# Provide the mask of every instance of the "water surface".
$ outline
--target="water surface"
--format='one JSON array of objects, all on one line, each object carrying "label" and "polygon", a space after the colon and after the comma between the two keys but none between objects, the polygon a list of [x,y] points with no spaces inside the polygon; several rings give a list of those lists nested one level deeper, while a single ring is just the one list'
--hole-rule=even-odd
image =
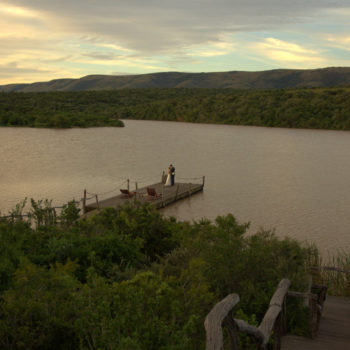
[{"label": "water surface", "polygon": [[124,128],[98,128],[61,130],[18,128],[0,128],[1,149],[0,156],[0,209],[3,214],[25,197],[38,199],[43,198],[53,199],[54,205],[59,205],[73,199],[81,199],[85,188],[91,193],[107,193],[102,198],[108,196],[107,192],[125,187],[125,180],[129,178],[133,187],[136,181],[140,187],[160,180],[162,172],[172,162],[176,168],[176,180],[185,182],[187,178],[199,178],[205,174],[206,179],[204,192],[166,208],[164,214],[187,220],[197,220],[203,217],[213,219],[218,215],[233,213],[240,222],[251,222],[251,233],[261,227],[268,229],[275,228],[278,236],[289,236],[315,243],[325,252],[334,252],[339,249],[350,250],[350,132],[335,131],[287,129],[149,121],[127,121]]}]

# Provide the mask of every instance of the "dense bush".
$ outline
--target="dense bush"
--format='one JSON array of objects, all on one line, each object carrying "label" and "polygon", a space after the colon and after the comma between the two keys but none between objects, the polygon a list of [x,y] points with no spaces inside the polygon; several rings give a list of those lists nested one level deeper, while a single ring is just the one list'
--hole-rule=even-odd
[{"label": "dense bush", "polygon": [[213,123],[278,127],[333,129],[350,130],[350,88],[321,88],[266,90],[203,89],[127,89],[102,91],[23,93],[0,93],[0,125],[5,126],[63,127],[76,126],[84,127],[93,126],[121,126],[121,119],[143,119],[180,121],[204,123]]},{"label": "dense bush", "polygon": [[[290,278],[294,290],[303,290],[305,283],[305,268],[317,254],[315,248],[302,246],[294,240],[276,238],[273,232],[261,231],[253,235],[246,236],[247,224],[239,224],[232,215],[217,218],[214,223],[204,219],[198,222],[179,222],[172,218],[165,218],[150,205],[126,205],[118,210],[109,208],[88,219],[72,220],[78,216],[71,201],[53,221],[35,215],[46,209],[49,201],[31,201],[33,215],[25,219],[15,216],[0,220],[1,253],[0,258],[0,347],[6,349],[204,349],[205,334],[203,324],[206,315],[217,301],[233,291],[242,297],[236,314],[254,324],[260,322],[278,282],[283,278]],[[296,305],[289,318],[296,321],[300,318],[300,308]],[[48,210],[42,215],[52,217],[52,213]],[[17,216],[23,205],[19,205],[15,211]]]},{"label": "dense bush", "polygon": [[125,126],[122,122],[112,109],[106,108],[104,103],[95,100],[94,96],[88,93],[84,95],[73,93],[56,92],[54,93],[0,93],[0,126],[23,126],[53,128],[86,127],[108,126],[119,127]]}]

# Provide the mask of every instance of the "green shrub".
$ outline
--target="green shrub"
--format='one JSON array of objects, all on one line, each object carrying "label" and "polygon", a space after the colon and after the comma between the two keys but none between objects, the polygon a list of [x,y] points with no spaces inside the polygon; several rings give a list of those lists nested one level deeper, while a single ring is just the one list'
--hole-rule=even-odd
[{"label": "green shrub", "polygon": [[[204,348],[205,334],[203,323],[206,316],[213,306],[226,295],[234,292],[240,295],[240,302],[234,316],[259,325],[268,307],[271,296],[282,278],[289,278],[292,283],[291,289],[303,291],[306,285],[306,267],[317,260],[317,250],[313,247],[304,247],[293,239],[278,239],[272,231],[260,231],[255,234],[246,235],[249,224],[239,224],[233,215],[219,216],[213,223],[205,218],[195,223],[179,222],[172,218],[165,218],[150,205],[126,205],[117,209],[106,208],[92,218],[76,220],[77,209],[72,202],[68,203],[57,220],[50,220],[50,201],[35,201],[33,216],[27,220],[3,220],[0,224],[0,238],[4,243],[0,249],[0,301],[0,347],[11,349],[177,349],[188,350]],[[301,303],[292,301],[288,309],[289,329],[300,334],[305,334],[304,327],[307,317]],[[248,349],[250,343],[244,336],[239,339]],[[31,218],[35,218],[36,225],[29,226]]]}]

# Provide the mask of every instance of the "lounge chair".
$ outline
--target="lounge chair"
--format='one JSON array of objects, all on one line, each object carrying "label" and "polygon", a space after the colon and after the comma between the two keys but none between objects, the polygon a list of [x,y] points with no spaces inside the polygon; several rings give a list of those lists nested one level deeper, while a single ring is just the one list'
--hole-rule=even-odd
[{"label": "lounge chair", "polygon": [[129,198],[133,196],[134,194],[134,192],[131,192],[127,189],[120,189],[121,193],[125,196],[123,197]]},{"label": "lounge chair", "polygon": [[147,192],[149,200],[150,199],[156,199],[161,197],[161,194],[157,194],[156,190],[154,189],[156,188],[153,188],[147,187]]}]

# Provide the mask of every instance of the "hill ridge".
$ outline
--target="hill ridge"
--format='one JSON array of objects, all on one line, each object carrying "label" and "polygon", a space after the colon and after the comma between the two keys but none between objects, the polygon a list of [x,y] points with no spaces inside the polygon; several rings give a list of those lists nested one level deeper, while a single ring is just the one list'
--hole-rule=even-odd
[{"label": "hill ridge", "polygon": [[237,71],[198,73],[184,73],[175,71],[128,75],[107,75],[95,74],[89,75],[76,79],[69,78],[61,79],[56,79],[46,82],[38,82],[26,84],[16,84],[0,85],[0,92],[33,92],[56,91],[76,91],[99,90],[107,90],[131,88],[225,88],[248,89],[269,89],[325,87],[344,86],[350,86],[350,67],[327,67],[329,68],[309,69],[278,69],[254,72],[242,71]]}]

